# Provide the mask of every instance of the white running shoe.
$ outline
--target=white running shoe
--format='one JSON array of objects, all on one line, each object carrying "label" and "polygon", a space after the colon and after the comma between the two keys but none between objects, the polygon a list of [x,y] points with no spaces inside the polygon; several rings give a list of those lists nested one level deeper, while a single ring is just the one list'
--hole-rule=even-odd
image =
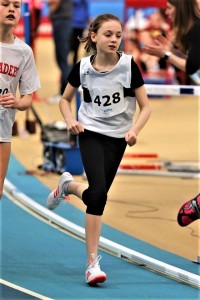
[{"label": "white running shoe", "polygon": [[100,269],[99,261],[100,261],[102,257],[100,255],[96,257],[95,260],[90,263],[86,270],[85,275],[86,283],[91,284],[101,283],[105,281],[107,277],[105,273]]},{"label": "white running shoe", "polygon": [[58,187],[54,190],[51,192],[47,198],[46,203],[48,209],[53,210],[60,204],[60,202],[64,200],[66,196],[69,196],[66,194],[64,194],[64,189],[63,191],[64,186],[64,184],[67,189],[66,183],[68,185],[70,182],[74,180],[71,174],[67,172],[64,172],[61,176],[59,182]]}]

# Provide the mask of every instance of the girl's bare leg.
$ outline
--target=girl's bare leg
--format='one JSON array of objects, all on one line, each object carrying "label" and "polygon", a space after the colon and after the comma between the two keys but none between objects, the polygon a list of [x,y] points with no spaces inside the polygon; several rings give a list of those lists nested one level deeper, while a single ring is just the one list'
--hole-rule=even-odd
[{"label": "girl's bare leg", "polygon": [[3,190],[4,180],[6,176],[7,171],[9,162],[11,147],[11,143],[4,143],[0,142],[0,199],[2,198]]},{"label": "girl's bare leg", "polygon": [[[101,229],[101,216],[94,215],[88,214],[86,212],[85,225],[86,242],[88,261],[89,259],[89,261],[93,259],[97,256],[98,250],[99,241]],[[68,193],[75,195],[81,199],[82,199],[82,195],[84,191],[87,187],[87,185],[83,183],[71,182],[68,186]]]},{"label": "girl's bare leg", "polygon": [[86,214],[86,218],[85,220],[86,224],[85,225],[86,239],[86,243],[87,251],[88,261],[92,261],[97,255],[98,253],[98,249],[99,241],[101,230],[101,216]]}]

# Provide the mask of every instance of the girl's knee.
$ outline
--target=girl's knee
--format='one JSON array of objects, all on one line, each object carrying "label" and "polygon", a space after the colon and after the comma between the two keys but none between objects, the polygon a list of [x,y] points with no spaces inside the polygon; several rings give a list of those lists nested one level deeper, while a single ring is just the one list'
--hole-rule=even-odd
[{"label": "girl's knee", "polygon": [[88,194],[86,204],[87,208],[86,212],[93,215],[102,215],[107,201],[107,192],[102,190],[102,191],[99,190],[92,193]]}]

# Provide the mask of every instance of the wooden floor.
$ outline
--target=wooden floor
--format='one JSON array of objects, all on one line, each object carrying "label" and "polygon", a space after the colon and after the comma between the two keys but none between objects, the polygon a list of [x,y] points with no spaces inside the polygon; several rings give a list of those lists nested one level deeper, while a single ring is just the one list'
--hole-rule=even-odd
[{"label": "wooden floor", "polygon": [[[173,253],[195,261],[200,254],[200,225],[198,221],[185,228],[181,228],[176,222],[177,212],[181,204],[197,194],[199,190],[199,180],[193,178],[187,179],[172,177],[118,174],[109,193],[108,201],[103,219],[105,223],[144,241]],[[151,99],[152,111],[151,119],[139,137],[137,145],[132,148],[127,148],[127,152],[136,153],[154,153],[158,155],[157,162],[177,162],[182,163],[186,162],[197,163],[199,159],[199,111],[200,99],[196,96],[178,96],[165,99]],[[57,104],[48,103],[47,98],[56,94],[58,90],[59,73],[54,59],[53,44],[51,39],[38,39],[36,46],[36,60],[41,81],[42,87],[35,97],[34,106],[45,124],[62,119]],[[59,176],[51,173],[47,174],[37,168],[43,161],[43,146],[40,140],[40,129],[38,125],[36,134],[28,135],[24,134],[24,127],[26,115],[24,112],[18,112],[17,117],[19,136],[13,137],[12,150],[14,154],[25,167],[35,175],[48,187],[52,189],[56,187]],[[84,211],[85,207],[80,200],[72,196],[71,201],[73,205]],[[134,159],[123,162],[134,163],[145,163],[150,161]],[[86,180],[81,176],[75,176],[76,180],[82,181]]]}]

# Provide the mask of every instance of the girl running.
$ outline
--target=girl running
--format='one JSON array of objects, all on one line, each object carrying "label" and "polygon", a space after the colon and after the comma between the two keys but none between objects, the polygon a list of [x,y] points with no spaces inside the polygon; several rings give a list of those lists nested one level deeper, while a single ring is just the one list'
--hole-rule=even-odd
[{"label": "girl running", "polygon": [[[116,174],[127,145],[131,146],[135,145],[140,132],[150,117],[150,106],[144,86],[144,82],[138,67],[134,61],[133,57],[120,52],[119,49],[122,39],[123,31],[121,22],[117,16],[110,14],[104,14],[97,17],[90,25],[87,38],[81,38],[80,42],[86,42],[85,48],[87,52],[94,50],[95,54],[86,57],[76,64],[70,73],[65,91],[59,103],[61,112],[66,123],[69,133],[79,137],[79,144],[84,168],[88,181],[88,185],[74,181],[72,175],[67,172],[62,174],[56,190],[52,191],[47,198],[47,207],[53,211],[66,196],[66,195],[73,194],[80,198],[86,206],[86,215],[85,226],[86,242],[88,262],[85,274],[86,283],[92,284],[106,281],[106,274],[100,268],[99,261],[102,257],[98,255],[98,247],[101,230],[102,217],[106,203],[108,193]],[[78,112],[78,121],[74,118],[71,107],[71,103],[79,86],[83,88],[83,99]],[[134,123],[133,118],[136,108],[136,101],[139,107],[139,115]]]}]

